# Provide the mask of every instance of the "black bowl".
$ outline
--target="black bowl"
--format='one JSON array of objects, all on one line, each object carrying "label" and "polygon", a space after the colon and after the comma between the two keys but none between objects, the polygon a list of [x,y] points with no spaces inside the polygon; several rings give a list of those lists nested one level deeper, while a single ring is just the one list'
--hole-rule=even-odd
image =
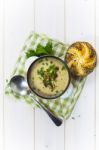
[{"label": "black bowl", "polygon": [[[69,86],[70,82],[71,77],[70,79],[70,73],[68,67],[64,61],[58,57],[55,56],[45,55],[46,56],[42,56],[38,58],[34,61],[32,63],[29,68],[27,72],[27,81],[28,85],[32,92],[33,92],[38,96],[41,98],[48,99],[55,99],[63,95]],[[31,70],[34,64],[38,61],[44,58],[50,58],[48,57],[53,58],[54,58],[58,60],[64,64],[68,72],[69,76],[68,84],[67,85],[65,89],[58,95],[53,96],[49,97],[45,96],[41,96],[39,92],[36,92],[31,86],[31,85],[29,81],[30,73],[31,75]]]}]

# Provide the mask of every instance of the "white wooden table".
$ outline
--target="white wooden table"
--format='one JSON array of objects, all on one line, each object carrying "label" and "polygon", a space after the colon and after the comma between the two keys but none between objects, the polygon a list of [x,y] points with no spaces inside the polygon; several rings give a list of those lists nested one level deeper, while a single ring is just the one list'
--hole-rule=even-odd
[{"label": "white wooden table", "polygon": [[17,57],[23,45],[28,33],[33,30],[42,33],[44,33],[54,38],[70,44],[73,42],[80,40],[90,42],[96,49],[99,54],[99,0],[34,0],[0,0],[0,150],[94,150],[99,148],[99,142],[98,144],[99,134],[99,91],[98,93],[99,85],[99,67],[98,65],[96,71],[89,75],[85,86],[82,93],[70,118],[66,121],[65,121],[61,127],[56,127],[42,110],[37,109],[33,110],[31,106],[19,101],[15,102],[12,98],[7,98],[4,94],[4,84],[5,80],[11,72],[15,63]]}]

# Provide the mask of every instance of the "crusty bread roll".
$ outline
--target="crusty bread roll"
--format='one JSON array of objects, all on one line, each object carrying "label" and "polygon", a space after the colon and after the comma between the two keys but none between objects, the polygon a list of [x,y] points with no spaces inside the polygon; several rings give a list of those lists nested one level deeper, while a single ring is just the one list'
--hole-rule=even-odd
[{"label": "crusty bread roll", "polygon": [[68,49],[65,57],[65,60],[69,68],[71,73],[76,76],[81,77],[83,77],[87,75],[91,72],[92,72],[96,65],[96,60],[97,60],[96,56],[96,52],[94,48],[87,42],[77,42],[73,43]]}]

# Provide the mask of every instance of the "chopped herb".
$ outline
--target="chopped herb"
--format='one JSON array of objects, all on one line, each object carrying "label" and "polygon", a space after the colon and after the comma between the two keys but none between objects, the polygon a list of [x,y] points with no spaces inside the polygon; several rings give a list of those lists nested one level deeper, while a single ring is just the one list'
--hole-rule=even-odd
[{"label": "chopped herb", "polygon": [[48,63],[45,64],[48,65]]},{"label": "chopped herb", "polygon": [[36,90],[40,92],[40,89],[38,89]]},{"label": "chopped herb", "polygon": [[50,65],[45,71],[43,67],[41,67],[38,71],[37,69],[38,76],[39,74],[42,79],[43,83],[45,87],[50,87],[52,91],[54,90],[55,86],[55,81],[58,75],[57,72],[59,69],[58,67],[53,64],[54,65]]},{"label": "chopped herb", "polygon": [[64,66],[62,66],[62,70],[66,69],[66,67]]},{"label": "chopped herb", "polygon": [[50,61],[51,65],[53,62],[54,61]]},{"label": "chopped herb", "polygon": [[40,70],[37,70],[37,74],[41,76],[42,78],[44,75],[44,69],[45,68],[41,67]]},{"label": "chopped herb", "polygon": [[56,67],[56,70],[59,70],[59,67]]},{"label": "chopped herb", "polygon": [[48,61],[48,58],[45,58],[46,61]]},{"label": "chopped herb", "polygon": [[39,77],[40,80],[43,78]]},{"label": "chopped herb", "polygon": [[39,60],[39,64],[40,63],[44,60],[40,59],[42,60]]},{"label": "chopped herb", "polygon": [[60,92],[58,91],[57,89],[56,93]]}]

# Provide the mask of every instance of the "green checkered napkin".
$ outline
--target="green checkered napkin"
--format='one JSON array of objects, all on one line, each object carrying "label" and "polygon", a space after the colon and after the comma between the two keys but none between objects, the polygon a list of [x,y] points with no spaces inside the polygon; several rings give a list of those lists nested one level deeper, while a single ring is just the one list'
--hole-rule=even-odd
[{"label": "green checkered napkin", "polygon": [[[45,35],[41,34],[33,33],[31,33],[26,41],[24,46],[16,63],[16,65],[11,76],[11,77],[15,75],[21,75],[25,76],[26,74],[25,67],[25,63],[27,59],[26,56],[26,52],[30,49],[31,49],[35,50],[38,44],[45,46],[49,40],[52,42],[53,49],[55,52],[55,56],[57,56],[61,58],[62,59],[64,59],[65,54],[68,47],[69,46],[59,41],[51,39]],[[37,97],[34,93],[33,96],[34,96],[40,101],[57,116],[63,119],[67,119],[70,115],[80,94],[84,85],[86,79],[85,78],[81,79],[77,79],[77,80],[72,78],[71,80],[73,87],[72,94],[65,98],[60,97],[56,99],[52,100],[48,100]],[[12,92],[9,85],[9,81],[8,81],[5,92],[6,92],[7,95],[11,95],[15,97],[17,99],[22,100],[22,98],[25,102],[30,104],[34,106],[35,107],[37,107],[36,103],[31,100],[28,96],[20,96],[14,95],[16,94]]]}]

